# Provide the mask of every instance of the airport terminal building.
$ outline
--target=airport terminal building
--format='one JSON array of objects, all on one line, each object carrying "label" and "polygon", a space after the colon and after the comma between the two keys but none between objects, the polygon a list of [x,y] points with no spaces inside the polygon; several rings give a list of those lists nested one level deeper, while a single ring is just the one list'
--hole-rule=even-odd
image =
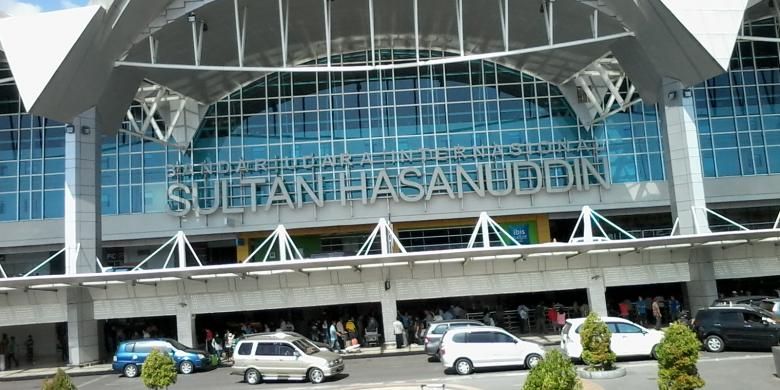
[{"label": "airport terminal building", "polygon": [[41,354],[53,353],[56,334],[67,341],[70,364],[100,360],[107,323],[152,318],[168,324],[184,344],[198,344],[203,326],[258,318],[266,322],[289,316],[303,324],[324,312],[376,313],[387,335],[397,313],[459,304],[467,309],[510,310],[522,304],[580,301],[603,315],[614,302],[640,295],[677,295],[692,310],[731,290],[771,291],[780,287],[778,211],[780,200],[780,3],[769,0],[640,1],[606,0],[277,0],[93,0],[90,6],[0,21],[0,332],[40,338]]}]

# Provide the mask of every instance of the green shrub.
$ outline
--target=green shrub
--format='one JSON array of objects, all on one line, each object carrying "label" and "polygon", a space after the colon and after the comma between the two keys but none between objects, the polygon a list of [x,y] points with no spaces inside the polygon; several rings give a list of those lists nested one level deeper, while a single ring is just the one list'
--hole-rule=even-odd
[{"label": "green shrub", "polygon": [[591,370],[611,370],[616,359],[616,355],[610,350],[611,333],[608,327],[600,318],[597,314],[591,312],[586,319],[580,331],[581,342],[583,347],[582,359],[588,365]]},{"label": "green shrub", "polygon": [[77,387],[73,383],[70,378],[63,370],[58,368],[54,376],[51,378],[44,381],[41,388],[43,390],[77,390]]},{"label": "green shrub", "polygon": [[698,373],[697,364],[701,345],[695,333],[687,326],[681,323],[674,323],[666,329],[664,338],[657,348],[656,354],[658,359],[659,369],[658,382],[659,390],[692,390],[704,387],[704,382]]},{"label": "green shrub", "polygon": [[161,389],[166,389],[170,386],[176,383],[177,375],[177,370],[176,365],[172,358],[158,350],[153,350],[146,359],[141,370],[141,377],[145,386],[150,389],[158,390]]},{"label": "green shrub", "polygon": [[571,361],[558,350],[552,350],[547,352],[545,358],[536,367],[531,370],[523,387],[523,390],[578,390],[582,389],[582,385],[576,373],[574,366]]}]

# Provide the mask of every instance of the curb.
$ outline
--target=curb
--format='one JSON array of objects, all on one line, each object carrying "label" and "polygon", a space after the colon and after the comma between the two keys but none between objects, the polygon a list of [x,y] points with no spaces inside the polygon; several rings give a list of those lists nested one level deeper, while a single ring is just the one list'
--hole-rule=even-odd
[{"label": "curb", "polygon": [[425,351],[422,350],[418,351],[406,351],[389,353],[381,354],[361,355],[351,354],[353,355],[348,354],[340,355],[345,360],[352,360],[370,358],[380,358],[398,356],[425,355]]},{"label": "curb", "polygon": [[[55,373],[51,373],[47,374],[16,375],[13,376],[0,377],[0,383],[5,382],[13,382],[18,381],[33,380],[46,379],[52,377]],[[112,369],[103,370],[75,372],[65,372],[71,377],[77,377],[88,376],[103,375],[115,373]]]}]

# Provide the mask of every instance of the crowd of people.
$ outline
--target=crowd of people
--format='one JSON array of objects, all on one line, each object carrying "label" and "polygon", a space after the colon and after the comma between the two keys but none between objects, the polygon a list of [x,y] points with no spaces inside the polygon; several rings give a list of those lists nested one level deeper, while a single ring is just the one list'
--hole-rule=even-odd
[{"label": "crowd of people", "polygon": [[[15,336],[9,336],[4,333],[0,339],[0,356],[4,356],[6,369],[10,369],[20,365],[16,355],[18,346]],[[23,344],[25,348],[26,355],[26,361],[29,365],[34,363],[34,341],[32,335],[28,335],[27,339],[25,340]]]},{"label": "crowd of people", "polygon": [[[617,306],[617,315],[622,318],[627,319],[644,326],[651,326],[659,330],[664,323],[670,323],[678,320],[682,313],[682,303],[673,296],[666,298],[662,296],[650,297],[645,297],[639,296],[635,301],[628,299],[621,301]],[[614,308],[611,308],[614,314]]]}]

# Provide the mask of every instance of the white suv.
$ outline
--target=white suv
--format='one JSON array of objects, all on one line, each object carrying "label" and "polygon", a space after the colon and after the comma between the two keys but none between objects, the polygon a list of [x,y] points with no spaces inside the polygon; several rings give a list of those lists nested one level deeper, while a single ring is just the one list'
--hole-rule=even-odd
[{"label": "white suv", "polygon": [[[656,348],[663,338],[664,333],[660,331],[646,328],[625,319],[617,317],[602,317],[612,334],[610,348],[618,357],[637,356],[648,356],[655,358]],[[580,336],[580,330],[585,321],[585,318],[568,319],[561,332],[561,347],[569,358],[580,359],[583,349]]]},{"label": "white suv", "polygon": [[440,359],[446,370],[453,367],[458,374],[465,375],[472,373],[474,368],[504,366],[524,366],[528,368],[533,368],[541,361],[545,353],[539,345],[521,340],[501,328],[484,326],[484,327],[452,328],[443,335],[439,351]]}]

